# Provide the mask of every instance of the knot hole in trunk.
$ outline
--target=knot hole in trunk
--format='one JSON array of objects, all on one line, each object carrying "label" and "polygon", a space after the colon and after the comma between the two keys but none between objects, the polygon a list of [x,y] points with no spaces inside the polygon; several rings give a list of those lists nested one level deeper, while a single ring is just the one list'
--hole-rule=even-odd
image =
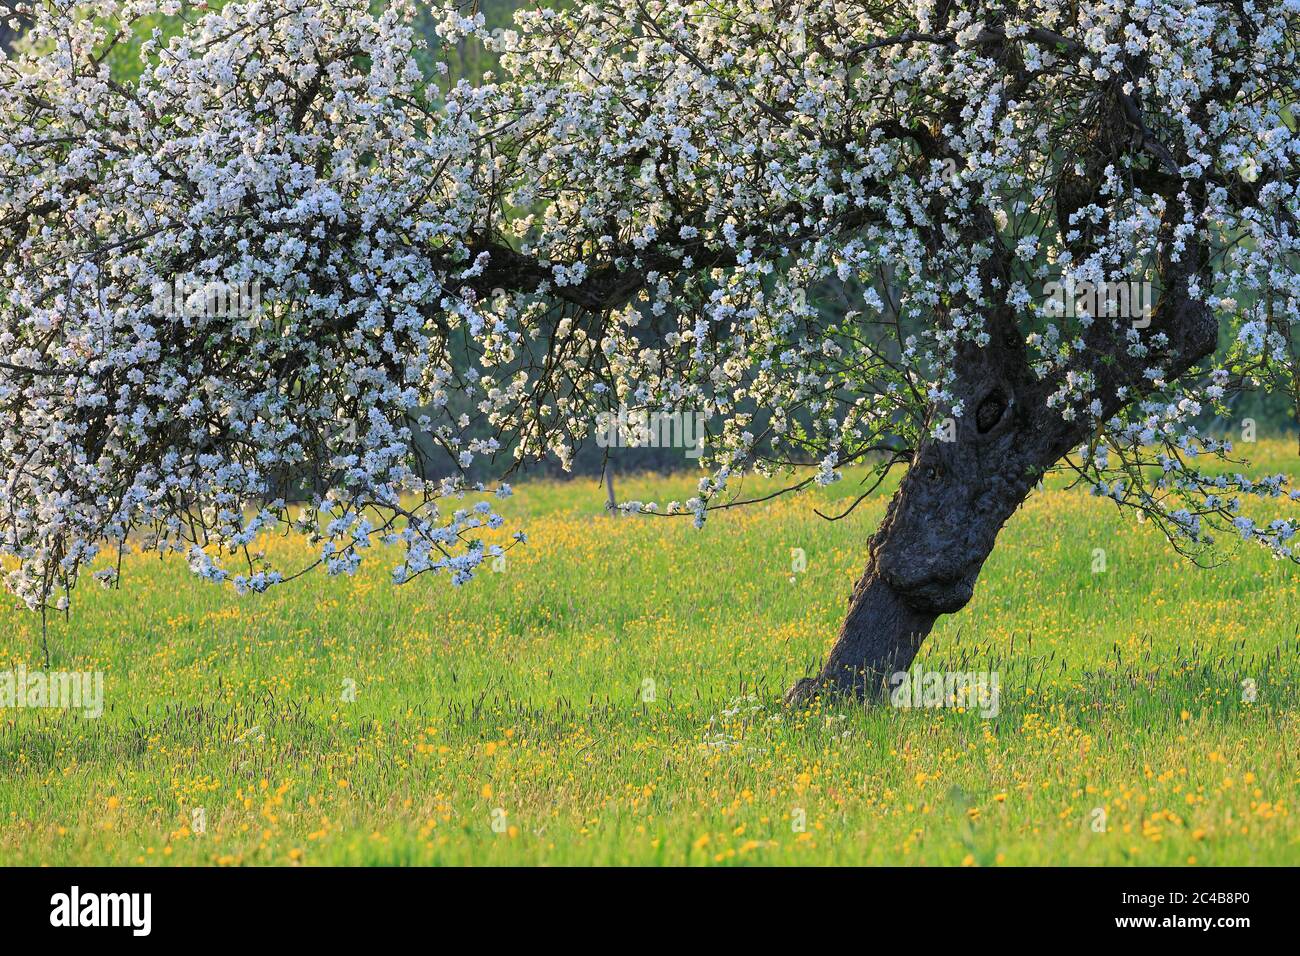
[{"label": "knot hole in trunk", "polygon": [[982,399],[977,407],[975,416],[977,431],[981,434],[985,434],[992,430],[1002,418],[1008,408],[1008,399],[1006,393],[999,387],[994,389]]}]

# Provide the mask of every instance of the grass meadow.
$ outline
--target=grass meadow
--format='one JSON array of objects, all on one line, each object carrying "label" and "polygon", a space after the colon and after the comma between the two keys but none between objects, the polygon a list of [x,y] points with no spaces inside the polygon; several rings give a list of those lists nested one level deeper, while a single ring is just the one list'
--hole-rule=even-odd
[{"label": "grass meadow", "polygon": [[[1300,568],[1249,550],[1209,571],[1193,567],[1152,530],[1117,515],[1112,506],[1049,482],[1006,526],[968,609],[939,623],[915,666],[931,670],[997,671],[1000,712],[827,705],[787,712],[779,698],[790,682],[814,666],[833,638],[886,497],[866,501],[849,519],[827,523],[812,508],[852,501],[860,475],[827,490],[716,514],[701,532],[684,519],[608,517],[595,481],[520,483],[506,510],[531,536],[495,571],[458,590],[429,577],[398,588],[387,583],[393,561],[375,555],[353,579],[314,574],[263,595],[240,597],[194,578],[181,560],[129,555],[119,591],[82,583],[70,619],[50,622],[53,670],[104,671],[105,713],[98,720],[53,710],[0,709],[0,861],[9,864],[690,864],[1188,865],[1300,863],[1300,823],[1295,814],[1300,771]],[[40,620],[7,600],[0,610],[0,669],[41,668]],[[661,501],[688,497],[694,477],[620,477],[619,497]],[[1251,447],[1258,466],[1296,467],[1294,444]],[[792,571],[793,548],[806,554],[806,570]]]}]

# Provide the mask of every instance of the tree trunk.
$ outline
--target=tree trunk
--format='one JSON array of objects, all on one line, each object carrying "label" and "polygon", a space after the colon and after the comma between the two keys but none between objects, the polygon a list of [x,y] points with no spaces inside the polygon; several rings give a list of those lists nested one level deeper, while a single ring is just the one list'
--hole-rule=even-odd
[{"label": "tree trunk", "polygon": [[883,577],[873,563],[858,581],[851,596],[848,613],[826,662],[817,678],[803,678],[787,693],[787,702],[801,704],[825,690],[873,700],[886,695],[890,675],[907,670],[938,615],[912,607]]},{"label": "tree trunk", "polygon": [[[1013,317],[1003,311],[989,316],[994,341],[985,349],[961,345],[953,391],[966,410],[949,442],[930,437],[920,443],[878,529],[869,542],[867,567],[854,589],[845,621],[818,677],[799,680],[788,692],[786,702],[798,705],[823,692],[881,700],[893,673],[907,670],[939,615],[959,611],[972,598],[977,577],[1001,529],[1047,470],[1093,435],[1090,425],[1066,420],[1045,402],[1054,383],[1038,380],[1029,370]],[[1211,311],[1187,292],[1201,265],[1201,251],[1193,246],[1176,261],[1162,261],[1165,291],[1155,309],[1151,330],[1166,334],[1169,344],[1163,357],[1172,381],[1215,350],[1218,332]],[[1096,365],[1103,422],[1121,407],[1121,387],[1130,389],[1129,402],[1142,394],[1142,364],[1129,358],[1095,326],[1093,351],[1114,360]]]},{"label": "tree trunk", "polygon": [[788,693],[787,702],[799,704],[824,691],[875,700],[886,696],[891,675],[907,670],[939,616],[961,610],[971,599],[978,573],[992,550],[998,533],[1048,466],[1066,451],[1060,443],[1025,440],[1012,421],[989,429],[1001,431],[1001,440],[973,443],[964,450],[955,443],[928,441],[919,451],[889,505],[879,529],[869,542],[867,567],[854,588],[840,632],[818,677],[801,679]]},{"label": "tree trunk", "polygon": [[998,533],[1048,468],[1066,454],[1083,435],[1081,427],[1046,409],[1044,384],[1029,373],[1019,336],[1009,329],[1005,316],[996,316],[992,327],[1003,329],[1000,339],[983,350],[963,345],[955,391],[967,412],[941,432],[952,441],[930,436],[920,443],[875,535],[869,541],[867,567],[853,590],[846,619],[818,677],[801,679],[787,694],[788,703],[800,704],[825,691],[861,698],[881,699],[894,672],[906,671],[939,616],[961,610],[971,599],[980,569],[992,550]]},{"label": "tree trunk", "polygon": [[[787,703],[800,704],[824,691],[869,699],[881,699],[893,673],[907,670],[939,615],[958,611],[970,601],[977,578],[1000,530],[1047,470],[1094,433],[1082,420],[1066,420],[1046,403],[1057,384],[1032,372],[1014,309],[1004,304],[986,311],[987,347],[958,343],[951,393],[965,411],[950,430],[937,430],[951,441],[928,437],[921,441],[880,526],[869,543],[867,568],[854,588],[846,618],[819,676],[798,681],[787,694]],[[1185,191],[1178,177],[1165,177],[1162,188],[1167,202],[1157,263],[1162,292],[1151,317],[1149,342],[1161,344],[1144,358],[1131,357],[1116,324],[1097,322],[1084,332],[1086,355],[1097,356],[1090,369],[1097,379],[1102,422],[1147,390],[1146,367],[1160,363],[1173,382],[1217,348],[1217,326],[1211,308],[1191,290],[1208,282],[1204,242],[1175,240],[1178,223],[1197,220],[1206,203],[1203,185]],[[1004,248],[981,266],[984,288],[1009,288],[1011,257]],[[1087,183],[1089,201],[1101,201],[1103,177],[1095,174]],[[975,234],[996,234],[990,215],[975,219]],[[1086,237],[1075,242],[1074,254],[1081,260],[1089,252]],[[1072,207],[1058,196],[1058,208],[1067,222]]]}]

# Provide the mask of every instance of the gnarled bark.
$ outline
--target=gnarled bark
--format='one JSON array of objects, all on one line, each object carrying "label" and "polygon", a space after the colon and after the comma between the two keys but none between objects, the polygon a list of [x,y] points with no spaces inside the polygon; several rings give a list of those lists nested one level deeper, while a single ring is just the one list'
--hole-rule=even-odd
[{"label": "gnarled bark", "polygon": [[[954,394],[969,412],[958,421],[956,440],[947,442],[930,437],[921,443],[869,546],[868,566],[854,588],[845,621],[818,677],[799,680],[787,694],[787,703],[800,704],[824,691],[869,699],[881,698],[891,675],[908,668],[939,615],[958,611],[971,600],[978,575],[1002,528],[1044,473],[1089,435],[1087,424],[1066,420],[1045,402],[1056,383],[1040,380],[1031,372],[1014,315],[1005,308],[990,311],[986,322],[992,337],[989,347],[959,346]],[[1132,402],[1146,392],[1145,367],[1161,363],[1174,381],[1217,347],[1217,328],[1210,308],[1190,290],[1204,280],[1206,253],[1201,241],[1175,244],[1173,230],[1188,212],[1187,200],[1177,192],[1176,179],[1165,181],[1168,209],[1158,270],[1163,291],[1151,317],[1150,333],[1164,333],[1165,351],[1139,359],[1130,356],[1111,325],[1097,322],[1086,336],[1090,353],[1098,357],[1090,369],[1098,381],[1102,421],[1122,408],[1124,389]],[[1009,267],[1005,257],[986,264],[1004,288]],[[1190,189],[1193,213],[1204,207],[1203,189]]]},{"label": "gnarled bark", "polygon": [[1010,383],[988,384],[984,377],[983,396],[967,405],[977,412],[959,424],[957,441],[927,440],[918,451],[869,544],[867,568],[853,590],[846,619],[818,677],[799,681],[786,697],[797,704],[824,690],[873,700],[884,695],[891,674],[906,671],[939,616],[961,610],[972,597],[978,574],[993,548],[999,531],[1046,469],[1067,452],[1078,431],[1059,418],[1053,425],[1028,402],[1033,387],[1013,388]]}]

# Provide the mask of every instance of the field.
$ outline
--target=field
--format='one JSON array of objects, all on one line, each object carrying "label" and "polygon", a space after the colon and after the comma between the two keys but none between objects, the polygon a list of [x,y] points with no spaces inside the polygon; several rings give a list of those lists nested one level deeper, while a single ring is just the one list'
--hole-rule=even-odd
[{"label": "field", "polygon": [[[509,509],[532,539],[495,572],[458,591],[427,577],[395,589],[382,555],[351,580],[313,575],[262,596],[240,597],[195,579],[182,562],[130,556],[120,591],[81,586],[70,620],[50,623],[53,670],[104,671],[104,716],[22,708],[0,710],[0,862],[12,864],[946,864],[1300,864],[1300,823],[1294,814],[1300,773],[1300,569],[1248,551],[1220,568],[1197,570],[1150,529],[1121,518],[1101,501],[1048,484],[1006,527],[969,608],[939,624],[916,665],[922,669],[998,672],[999,713],[842,705],[786,712],[779,695],[817,661],[834,635],[884,497],[831,524],[812,513],[818,503],[852,501],[860,474],[830,490],[720,514],[701,532],[679,519],[605,517],[595,482],[520,484]],[[0,607],[0,670],[41,667],[39,617]],[[689,495],[690,477],[620,479],[619,497],[663,501]],[[1255,463],[1294,468],[1295,445],[1257,445]],[[794,548],[806,554],[806,570],[792,569]]]}]

